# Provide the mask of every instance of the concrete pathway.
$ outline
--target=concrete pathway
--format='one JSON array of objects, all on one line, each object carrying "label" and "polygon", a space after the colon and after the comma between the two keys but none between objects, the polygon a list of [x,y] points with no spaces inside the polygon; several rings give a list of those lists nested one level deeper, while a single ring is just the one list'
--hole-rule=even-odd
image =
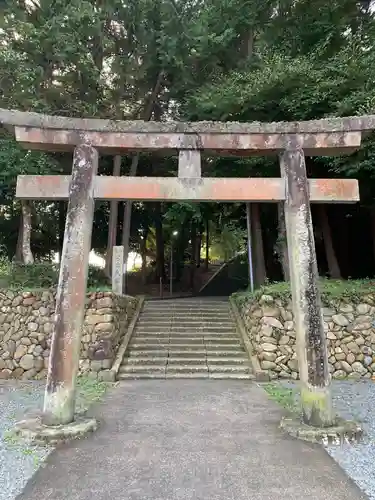
[{"label": "concrete pathway", "polygon": [[306,444],[283,436],[277,427],[282,412],[256,384],[245,381],[187,380],[147,381],[122,382],[95,411],[104,421],[96,434],[84,440],[62,446],[50,456],[45,467],[36,474],[19,498],[23,500],[102,500],[113,499],[126,500],[309,500],[362,500],[366,498],[320,446]]}]

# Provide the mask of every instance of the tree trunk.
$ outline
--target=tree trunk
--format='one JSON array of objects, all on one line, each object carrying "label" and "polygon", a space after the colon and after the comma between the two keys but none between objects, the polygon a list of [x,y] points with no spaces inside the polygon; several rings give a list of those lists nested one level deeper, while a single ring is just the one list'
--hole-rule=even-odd
[{"label": "tree trunk", "polygon": [[166,280],[165,271],[164,241],[162,223],[161,208],[161,203],[155,203],[154,215],[154,219],[156,242],[156,270],[158,281],[161,277],[163,284]]},{"label": "tree trunk", "polygon": [[196,223],[192,220],[191,227],[191,255],[190,276],[190,287],[193,293],[194,293],[195,289],[195,283],[196,263],[196,259],[197,237],[197,230]]},{"label": "tree trunk", "polygon": [[32,227],[31,222],[32,215],[30,202],[25,200],[21,200],[22,212],[22,260],[24,264],[34,264],[34,258],[31,249],[31,233]]},{"label": "tree trunk", "polygon": [[371,223],[372,244],[373,250],[373,258],[375,263],[375,207],[371,207],[370,211]]},{"label": "tree trunk", "polygon": [[203,230],[201,230],[198,235],[197,237],[196,250],[196,265],[199,269],[200,266],[201,256],[201,249],[203,233]]},{"label": "tree trunk", "polygon": [[[107,247],[105,265],[105,272],[108,277],[111,278],[111,272],[112,258],[113,248],[116,244],[117,234],[118,205],[118,201],[110,201],[110,212],[108,234]],[[113,167],[113,176],[120,176],[121,170],[121,156],[117,154],[114,158]]]},{"label": "tree trunk", "polygon": [[318,205],[317,209],[318,211],[319,223],[321,227],[326,255],[328,270],[331,278],[336,279],[341,279],[341,273],[336,254],[334,249],[331,231],[325,205]]},{"label": "tree trunk", "polygon": [[[132,210],[132,201],[126,201],[124,205],[123,225],[122,232],[122,245],[124,248],[124,273],[123,280],[124,278],[123,289],[126,295],[126,279],[128,258],[129,254],[130,242],[131,216]],[[134,176],[136,175],[139,159],[139,153],[133,157],[129,173],[129,176]]]},{"label": "tree trunk", "polygon": [[206,223],[206,243],[205,241],[206,247],[205,266],[206,271],[208,271],[209,265],[209,221],[207,218]]},{"label": "tree trunk", "polygon": [[175,246],[176,250],[175,255],[175,281],[180,282],[183,275],[184,265],[185,264],[184,259],[186,247],[186,240],[189,238],[186,238],[186,225],[184,224],[181,228],[179,232],[177,241]]},{"label": "tree trunk", "polygon": [[278,236],[276,245],[276,249],[282,270],[284,281],[289,281],[290,279],[289,266],[288,251],[286,231],[285,220],[284,207],[284,203],[278,203]]},{"label": "tree trunk", "polygon": [[59,262],[61,262],[61,258],[64,240],[66,218],[67,204],[65,201],[62,200],[58,202],[58,228],[59,250]]},{"label": "tree trunk", "polygon": [[17,241],[15,254],[13,259],[16,263],[20,263],[21,264],[23,262],[22,251],[23,228],[23,217],[22,208],[21,210],[20,219],[19,223]]},{"label": "tree trunk", "polygon": [[[127,263],[129,251],[129,246],[131,222],[132,205],[132,201],[125,202],[123,223],[122,240],[122,244],[124,248],[124,284],[123,288],[125,294],[126,292],[126,281]],[[143,116],[140,117],[145,121],[149,121],[152,115],[153,109],[162,85],[164,77],[163,71],[159,71],[154,88],[144,110]],[[139,160],[139,153],[133,157],[129,174],[131,176],[136,176]]]},{"label": "tree trunk", "polygon": [[148,227],[144,232],[140,247],[142,262],[141,274],[142,276],[142,284],[145,285],[147,281],[147,245]]},{"label": "tree trunk", "polygon": [[266,278],[266,273],[264,251],[262,231],[261,225],[260,210],[260,204],[256,203],[251,203],[251,218],[252,236],[252,240],[254,252],[254,275],[255,285],[258,287],[262,286],[265,282]]}]

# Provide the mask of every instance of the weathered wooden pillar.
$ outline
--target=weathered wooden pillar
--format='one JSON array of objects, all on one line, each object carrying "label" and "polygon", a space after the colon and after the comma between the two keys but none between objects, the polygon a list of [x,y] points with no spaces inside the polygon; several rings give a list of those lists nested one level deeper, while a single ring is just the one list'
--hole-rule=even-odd
[{"label": "weathered wooden pillar", "polygon": [[81,145],[75,148],[73,163],[72,175],[69,190],[69,199],[59,277],[56,301],[55,318],[44,403],[43,416],[44,423],[48,425],[68,424],[74,420],[75,402],[75,388],[79,362],[81,332],[84,316],[89,257],[94,209],[94,182],[98,166],[98,152],[89,145]]},{"label": "weathered wooden pillar", "polygon": [[330,378],[328,366],[327,346],[322,317],[320,295],[317,282],[318,274],[315,248],[304,154],[302,150],[286,150],[281,156],[281,174],[285,176],[286,188],[285,215],[289,259],[290,277],[297,342],[297,348],[301,389],[301,397],[303,421],[307,424],[319,427],[324,427],[332,425],[334,420],[330,387]]}]

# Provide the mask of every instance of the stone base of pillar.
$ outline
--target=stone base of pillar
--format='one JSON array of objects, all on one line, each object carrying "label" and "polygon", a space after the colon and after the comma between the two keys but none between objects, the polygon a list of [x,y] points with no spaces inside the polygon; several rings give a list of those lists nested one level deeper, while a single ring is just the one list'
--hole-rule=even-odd
[{"label": "stone base of pillar", "polygon": [[358,423],[337,418],[334,425],[329,427],[316,427],[310,426],[304,423],[297,417],[285,417],[281,420],[280,427],[282,430],[291,436],[298,439],[313,443],[318,443],[326,445],[337,445],[352,444],[360,441],[363,435],[363,429]]},{"label": "stone base of pillar", "polygon": [[43,423],[41,417],[36,417],[23,420],[15,424],[13,431],[15,436],[17,436],[31,444],[47,445],[46,444],[54,445],[80,438],[96,430],[98,426],[97,419],[78,416],[74,421],[68,424],[52,426],[49,426]]}]

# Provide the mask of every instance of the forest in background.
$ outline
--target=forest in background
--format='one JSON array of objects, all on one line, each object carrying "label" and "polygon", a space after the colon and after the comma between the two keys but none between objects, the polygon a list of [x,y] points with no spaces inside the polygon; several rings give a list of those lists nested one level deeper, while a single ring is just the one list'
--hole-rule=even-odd
[{"label": "forest in background", "polygon": [[[263,0],[111,0],[0,0],[0,107],[67,116],[119,119],[167,120],[276,121],[290,121],[375,113],[375,20],[371,1],[337,0]],[[136,203],[104,203],[96,203],[92,245],[97,253],[107,257],[107,270],[110,265],[111,245],[121,243],[156,262],[151,279],[165,281],[172,238],[177,277],[181,277],[188,261],[193,270],[198,265],[208,239],[212,257],[227,260],[246,247],[246,214],[244,204]],[[314,205],[312,210],[320,274],[334,278],[362,278],[375,276],[375,139],[374,135],[366,138],[360,151],[349,156],[306,158],[309,177],[343,177],[360,179],[361,203],[354,205]],[[62,247],[67,202],[20,204],[14,197],[17,174],[70,173],[72,160],[69,155],[23,151],[6,132],[0,129],[0,243],[3,256],[24,263],[47,260]],[[288,277],[281,206],[274,204],[251,204],[256,284]],[[141,154],[136,156],[101,157],[99,170],[101,174],[163,176],[177,175],[177,158]],[[202,175],[214,177],[279,176],[278,158],[213,158],[205,156]],[[28,229],[31,220],[31,238]]]}]

